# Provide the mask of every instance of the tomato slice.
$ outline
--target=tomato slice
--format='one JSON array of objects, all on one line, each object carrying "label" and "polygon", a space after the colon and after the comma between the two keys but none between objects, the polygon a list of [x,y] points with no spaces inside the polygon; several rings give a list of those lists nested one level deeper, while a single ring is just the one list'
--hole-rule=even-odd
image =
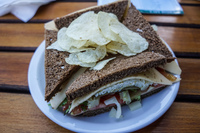
[{"label": "tomato slice", "polygon": [[62,108],[63,111],[66,111],[69,107],[71,103],[67,102]]},{"label": "tomato slice", "polygon": [[163,69],[159,67],[155,68],[164,76],[168,79],[173,82],[176,81],[177,78],[173,75],[169,73],[168,73]]},{"label": "tomato slice", "polygon": [[72,115],[77,115],[82,113],[86,111],[87,110],[93,110],[101,108],[110,107],[108,106],[112,106],[115,104],[105,105],[104,101],[111,98],[111,97],[115,96],[119,103],[122,104],[124,103],[122,99],[120,99],[120,97],[119,92],[116,93],[107,95],[100,97],[100,100],[99,105],[98,105],[95,107],[88,109],[88,107],[86,107],[83,111],[82,105],[80,105],[76,107],[72,110]]}]

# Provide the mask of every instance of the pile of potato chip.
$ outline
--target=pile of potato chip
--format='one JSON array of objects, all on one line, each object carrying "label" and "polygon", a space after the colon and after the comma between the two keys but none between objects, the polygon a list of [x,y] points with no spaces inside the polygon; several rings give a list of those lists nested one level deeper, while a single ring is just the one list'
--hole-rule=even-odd
[{"label": "pile of potato chip", "polygon": [[57,37],[57,41],[46,49],[56,49],[60,51],[66,51],[70,53],[69,57],[65,59],[68,64],[75,65],[79,65],[83,67],[91,67],[91,69],[98,70],[102,69],[108,62],[114,58],[107,59],[102,61],[102,60],[108,53],[115,54],[119,53],[125,56],[132,56],[145,50],[148,48],[148,42],[142,37],[137,33],[130,30],[128,28],[118,21],[117,16],[111,13],[101,12],[97,14],[92,11],[90,11],[83,14],[76,19],[70,24],[68,28],[64,27],[58,31]]}]

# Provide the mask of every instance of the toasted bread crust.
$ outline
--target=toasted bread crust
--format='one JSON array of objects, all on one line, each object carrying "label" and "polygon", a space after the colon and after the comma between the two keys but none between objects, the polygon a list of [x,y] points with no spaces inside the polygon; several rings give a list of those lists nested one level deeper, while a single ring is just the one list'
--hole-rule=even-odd
[{"label": "toasted bread crust", "polygon": [[148,52],[144,52],[134,56],[130,57],[126,57],[121,55],[118,55],[116,59],[111,61],[102,69],[98,71],[93,70],[89,70],[85,72],[76,79],[70,86],[66,92],[67,97],[70,101],[76,98],[84,95],[99,88],[100,87],[114,81],[119,80],[125,77],[130,76],[136,73],[142,72],[146,70],[166,63],[166,57],[158,53]]},{"label": "toasted bread crust", "polygon": [[120,0],[122,1],[117,1],[113,3],[108,4],[100,6],[96,6],[88,8],[78,11],[75,12],[67,15],[63,17],[58,18],[54,20],[57,28],[60,29],[63,27],[68,27],[71,23],[71,22],[77,18],[82,14],[89,11],[95,11],[93,12],[98,13],[100,11],[108,12],[109,13],[113,13],[117,16],[119,20],[122,20],[122,18],[128,5],[128,0]]},{"label": "toasted bread crust", "polygon": [[[60,87],[64,81],[70,77],[72,73],[78,69],[79,67],[74,65],[70,65],[65,62],[65,58],[68,57],[69,53],[65,52],[58,51],[56,50],[52,50],[46,49],[45,52],[45,78],[46,82],[45,91],[45,100],[49,101],[56,93],[60,91]],[[46,37],[45,38],[46,44],[45,48],[47,47],[57,40],[57,31],[50,30],[46,30],[45,33]]]}]

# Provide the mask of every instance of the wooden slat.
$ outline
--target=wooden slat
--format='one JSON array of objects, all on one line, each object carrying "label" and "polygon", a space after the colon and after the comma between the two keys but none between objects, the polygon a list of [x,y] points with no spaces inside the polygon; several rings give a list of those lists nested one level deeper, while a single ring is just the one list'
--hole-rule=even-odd
[{"label": "wooden slat", "polygon": [[56,124],[46,117],[38,108],[34,102],[31,96],[32,95],[20,94],[19,94],[0,93],[0,102],[1,106],[0,111],[0,132],[3,133],[11,133],[28,132],[32,133],[45,132],[58,132],[56,133],[63,132],[72,133],[72,132],[61,127]]},{"label": "wooden slat", "polygon": [[[34,53],[18,53],[10,52],[12,53],[4,52],[0,52],[0,61],[1,59],[0,66],[1,66],[0,69],[1,74],[0,75],[0,85],[4,85],[4,84],[12,86],[28,86],[27,79],[27,73],[30,60],[33,54]],[[179,58],[178,60],[181,68],[183,72],[182,73],[181,78],[182,78],[180,87],[179,92],[178,94],[193,95],[200,95],[200,88],[199,90],[200,82],[200,60],[198,59],[187,59]]]},{"label": "wooden slat", "polygon": [[[96,2],[80,2],[82,3],[76,2],[56,2],[40,7],[38,11],[32,20],[50,20],[58,17],[63,16],[72,12],[88,7],[96,5]],[[185,15],[181,16],[165,15],[144,15],[147,20],[153,22],[172,23],[192,24],[200,24],[200,12],[197,12],[200,10],[200,6],[182,6],[182,7],[184,11]],[[16,20],[18,19],[14,16],[10,14],[0,17],[0,20],[7,20],[5,21],[12,20]]]},{"label": "wooden slat", "polygon": [[200,52],[200,29],[190,28],[186,28],[170,27],[166,27],[158,26],[158,34],[167,42],[174,52]]},{"label": "wooden slat", "polygon": [[177,0],[179,3],[184,4],[200,4],[200,1],[196,0]]},{"label": "wooden slat", "polygon": [[[0,41],[1,39],[0,47],[38,47],[40,43],[44,40],[44,24],[0,24]],[[169,27],[158,26],[158,33],[170,46],[172,48],[174,52],[200,52],[200,29],[191,28],[187,28]]]},{"label": "wooden slat", "polygon": [[[55,132],[57,133],[72,132],[59,126],[46,117],[38,108],[32,99],[30,95],[21,94],[5,93],[0,93],[0,101],[1,105],[0,112],[0,132],[8,133],[13,132],[49,132]],[[177,102],[173,103],[170,109],[159,119],[155,122],[148,126],[138,131],[139,133],[142,132],[146,133],[147,132],[185,132],[183,133],[190,132],[196,132],[200,131],[199,123],[200,119],[199,115],[200,109],[199,103],[186,103]]]},{"label": "wooden slat", "polygon": [[0,84],[2,85],[6,84],[7,85],[17,85],[26,86],[28,85],[27,78],[27,74],[29,63],[33,54],[34,53],[24,53],[26,52],[18,53],[0,52],[0,72]]},{"label": "wooden slat", "polygon": [[178,58],[178,61],[180,66],[182,70],[182,74],[181,76],[182,80],[181,81],[179,90],[178,94],[185,94],[196,95],[200,95],[200,88],[199,90],[200,82],[200,60],[198,59],[188,59]]},{"label": "wooden slat", "polygon": [[44,24],[0,24],[0,39],[1,41],[0,46],[11,47],[35,47],[39,46],[39,45],[44,39]]}]

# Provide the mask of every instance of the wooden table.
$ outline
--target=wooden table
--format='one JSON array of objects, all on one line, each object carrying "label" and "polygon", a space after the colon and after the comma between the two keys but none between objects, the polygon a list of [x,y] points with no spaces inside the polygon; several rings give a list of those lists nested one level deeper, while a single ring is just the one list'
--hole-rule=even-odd
[{"label": "wooden table", "polygon": [[[96,5],[96,2],[76,2],[60,1],[58,2],[54,2],[40,7],[37,13],[29,22],[25,23],[10,14],[0,17],[0,132],[45,132],[72,132],[57,125],[43,114],[35,104],[30,94],[27,79],[27,73],[30,60],[35,50],[44,39],[44,23],[49,21],[57,17],[62,16],[77,10],[91,6]],[[200,132],[200,55],[200,2],[193,0],[179,0],[180,3],[185,13],[183,16],[157,15],[143,15],[151,24],[156,24],[158,27],[158,34],[168,43],[175,53],[178,59],[182,72],[181,78],[182,78],[179,91],[175,101],[167,112],[155,122],[144,128],[138,131],[139,132]]]}]

